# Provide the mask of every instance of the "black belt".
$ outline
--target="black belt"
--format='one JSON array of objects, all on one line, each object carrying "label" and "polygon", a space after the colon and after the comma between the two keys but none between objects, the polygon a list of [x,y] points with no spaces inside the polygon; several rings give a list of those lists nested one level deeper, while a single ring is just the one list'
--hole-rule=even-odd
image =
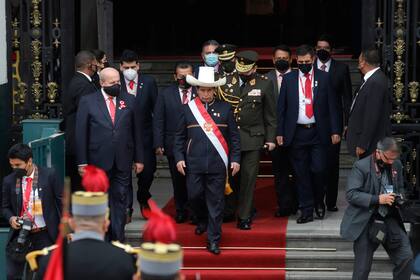
[{"label": "black belt", "polygon": [[312,123],[308,124],[297,124],[297,127],[299,127],[307,129],[313,128],[317,125],[315,123]]},{"label": "black belt", "polygon": [[31,230],[30,232],[32,233],[36,233],[47,230],[47,227],[44,227],[40,228],[36,228]]}]

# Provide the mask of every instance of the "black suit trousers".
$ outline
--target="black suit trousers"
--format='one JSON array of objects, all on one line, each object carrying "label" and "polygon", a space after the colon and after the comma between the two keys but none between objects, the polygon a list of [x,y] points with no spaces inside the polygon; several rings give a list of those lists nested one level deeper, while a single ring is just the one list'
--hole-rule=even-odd
[{"label": "black suit trousers", "polygon": [[327,183],[325,203],[327,207],[331,208],[337,205],[337,200],[338,193],[339,175],[339,168],[340,160],[339,162],[340,155],[341,141],[337,144],[331,144],[328,148],[327,171],[328,169]]},{"label": "black suit trousers", "polygon": [[124,242],[125,236],[126,213],[127,205],[130,195],[130,182],[132,181],[131,170],[123,171],[117,169],[114,164],[114,168],[107,172],[108,177],[110,182],[110,187],[108,191],[109,197],[110,219],[110,225],[109,229],[107,233],[107,239],[110,241],[117,241]]},{"label": "black suit trousers", "polygon": [[153,182],[154,176],[156,169],[156,156],[154,148],[148,148],[144,150],[144,169],[141,173],[137,175],[138,179],[137,183],[138,187],[137,194],[137,199],[140,204],[146,204],[151,197],[150,189]]},{"label": "black suit trousers", "polygon": [[271,152],[272,162],[272,171],[275,178],[275,188],[277,199],[278,209],[286,211],[294,211],[297,207],[297,203],[296,190],[294,182],[289,175],[292,175],[293,169],[289,157],[289,152],[287,147],[277,147]]},{"label": "black suit trousers", "polygon": [[315,205],[323,201],[325,194],[325,179],[327,148],[325,145],[320,142],[316,128],[302,128],[297,126],[289,155],[296,175],[296,182],[298,195],[299,207],[303,215],[308,216],[312,216]]},{"label": "black suit trousers", "polygon": [[224,172],[217,174],[204,174],[188,173],[186,175],[187,182],[188,196],[193,213],[197,216],[199,224],[207,224],[207,234],[209,242],[220,242],[221,237],[224,203],[224,194],[226,179],[226,173]]},{"label": "black suit trousers", "polygon": [[[393,273],[393,279],[404,280],[409,280],[412,273],[412,262],[413,254],[411,248],[409,239],[407,235],[401,227],[396,219],[390,217],[385,220],[388,229],[387,236],[383,245],[391,260],[394,266]],[[367,280],[370,272],[374,253],[379,246],[380,245],[369,240],[369,228],[370,222],[366,227],[358,238],[354,243],[353,247],[355,258],[353,269],[353,280]]]},{"label": "black suit trousers", "polygon": [[68,154],[65,159],[66,171],[66,176],[70,177],[71,181],[71,191],[73,192],[83,190],[83,189],[81,185],[81,178],[78,171],[78,167],[75,155]]},{"label": "black suit trousers", "polygon": [[[49,237],[48,231],[44,230],[37,233],[32,233],[27,237],[31,240],[33,247],[33,251],[38,250],[40,250],[44,248],[52,245],[55,241],[51,240],[50,235]],[[6,255],[6,260],[7,280],[23,279],[22,278],[25,265],[25,262],[19,263],[21,262],[17,262],[10,260]]]},{"label": "black suit trousers", "polygon": [[175,159],[173,156],[167,156],[170,173],[173,187],[174,199],[177,213],[184,213],[187,201],[188,201],[188,196],[186,184],[186,177],[177,171]]}]

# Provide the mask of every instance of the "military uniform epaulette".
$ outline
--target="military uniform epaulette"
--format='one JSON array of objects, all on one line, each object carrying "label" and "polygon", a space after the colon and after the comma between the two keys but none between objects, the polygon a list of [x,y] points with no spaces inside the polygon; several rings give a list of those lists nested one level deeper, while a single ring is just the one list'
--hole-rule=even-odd
[{"label": "military uniform epaulette", "polygon": [[28,263],[32,272],[38,270],[39,265],[38,264],[38,257],[48,255],[50,252],[58,247],[57,245],[54,245],[47,247],[40,250],[33,251],[27,254],[25,258]]}]

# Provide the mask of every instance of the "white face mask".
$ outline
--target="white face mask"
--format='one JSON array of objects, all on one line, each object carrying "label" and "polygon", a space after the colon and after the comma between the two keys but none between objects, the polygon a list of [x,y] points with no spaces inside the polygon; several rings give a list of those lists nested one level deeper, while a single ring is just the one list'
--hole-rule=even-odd
[{"label": "white face mask", "polygon": [[132,81],[136,79],[134,78],[136,78],[138,74],[136,70],[130,68],[123,71],[124,78],[125,77],[128,81]]}]

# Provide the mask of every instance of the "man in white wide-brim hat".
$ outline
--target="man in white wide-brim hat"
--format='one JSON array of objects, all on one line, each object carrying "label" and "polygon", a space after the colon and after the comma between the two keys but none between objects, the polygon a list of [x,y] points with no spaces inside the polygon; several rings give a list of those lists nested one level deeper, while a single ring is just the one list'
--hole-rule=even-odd
[{"label": "man in white wide-brim hat", "polygon": [[198,98],[193,99],[183,108],[175,137],[174,150],[175,161],[177,162],[177,168],[180,173],[186,176],[188,195],[192,208],[198,219],[197,227],[195,233],[200,235],[207,231],[208,237],[207,249],[214,254],[220,254],[219,243],[221,236],[221,228],[223,217],[224,199],[227,171],[234,175],[240,170],[240,138],[231,107],[228,103],[214,99],[216,88],[226,83],[226,78],[216,80],[213,67],[199,67],[198,79],[189,75],[185,78],[189,84],[197,87]]}]

